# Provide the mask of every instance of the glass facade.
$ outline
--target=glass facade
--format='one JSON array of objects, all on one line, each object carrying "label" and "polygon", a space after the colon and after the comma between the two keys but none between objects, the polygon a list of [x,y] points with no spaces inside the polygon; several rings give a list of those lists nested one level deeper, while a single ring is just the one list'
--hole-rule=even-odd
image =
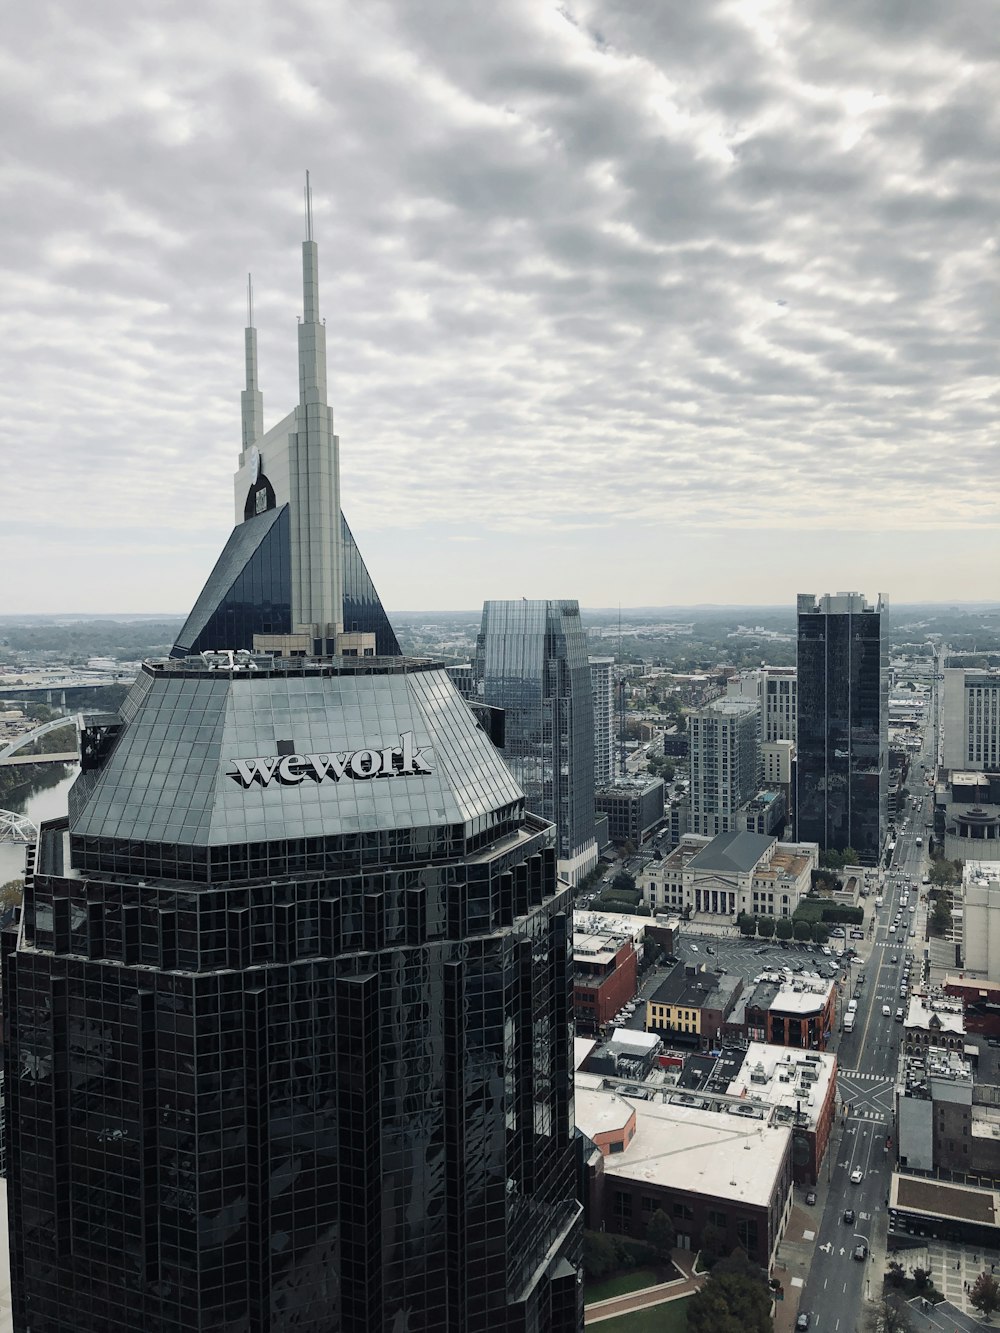
[{"label": "glass facade", "polygon": [[287,504],[249,519],[235,528],[179,636],[170,656],[181,659],[191,653],[232,649],[252,649],[254,633],[285,634],[291,630],[291,574],[289,514]]},{"label": "glass facade", "polygon": [[382,657],[399,655],[401,650],[395,635],[345,517],[341,513],[344,588],[343,603],[343,620],[345,632],[375,633],[377,655]]},{"label": "glass facade", "polygon": [[485,601],[476,654],[476,675],[485,703],[505,710],[504,756],[524,793],[528,809],[556,825],[560,861],[575,862],[592,846],[596,863],[594,812],[594,719],[590,669],[578,604],[574,601]]},{"label": "glass facade", "polygon": [[[180,660],[190,654],[233,649],[252,650],[254,634],[289,634],[293,628],[290,509],[287,504],[250,516],[235,528],[179,636],[170,656]],[[398,656],[400,647],[345,518],[341,515],[343,566],[343,618],[345,630],[375,634],[377,656]],[[253,492],[246,504],[250,515]],[[262,476],[260,485],[270,488]],[[269,491],[272,507],[274,491]]]},{"label": "glass facade", "polygon": [[[521,795],[441,668],[397,659],[291,664],[244,675],[182,663],[147,668],[123,709],[123,732],[105,765],[76,784],[69,819],[44,826],[36,874],[26,893],[21,935],[2,934],[10,1103],[10,1212],[14,1327],[17,1333],[496,1333],[577,1333],[582,1327],[580,1208],[575,1199],[571,1048],[571,901],[557,879],[552,827],[523,811]],[[283,756],[288,765],[269,781],[234,781],[233,758]],[[342,774],[301,775],[312,753],[343,758]],[[367,755],[396,754],[396,768],[372,777],[373,758],[350,764],[360,736]],[[410,731],[422,762],[396,742]]]},{"label": "glass facade", "polygon": [[887,788],[888,676],[885,666],[880,603],[874,608],[856,593],[818,599],[806,594],[799,596],[797,657],[798,669],[796,804],[797,839],[816,842],[824,849],[855,848],[864,864],[877,862],[886,834]]}]

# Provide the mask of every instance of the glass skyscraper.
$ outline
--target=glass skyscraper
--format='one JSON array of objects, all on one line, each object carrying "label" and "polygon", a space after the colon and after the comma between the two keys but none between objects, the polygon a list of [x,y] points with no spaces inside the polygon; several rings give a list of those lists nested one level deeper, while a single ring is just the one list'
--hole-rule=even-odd
[{"label": "glass skyscraper", "polygon": [[586,641],[577,601],[537,600],[499,601],[485,601],[476,652],[476,676],[484,703],[505,710],[503,753],[525,795],[527,808],[556,825],[560,873],[574,884],[597,863],[594,815],[594,707]]},{"label": "glass skyscraper", "polygon": [[[288,656],[178,651],[173,660],[144,665],[119,714],[86,736],[67,817],[43,824],[18,928],[0,932],[6,1036],[9,1230],[14,1333],[581,1333],[581,1222],[574,1163],[571,892],[559,881],[554,827],[526,810],[523,791],[441,665],[396,656]],[[251,468],[265,502],[233,535],[237,546],[197,613],[215,648],[237,648],[239,632],[308,595],[317,638],[345,631],[329,583],[339,562],[371,611],[350,533],[333,555],[316,542],[317,569],[305,570],[293,502],[268,506],[259,460]],[[250,388],[244,396],[244,441],[254,439],[258,417]]]},{"label": "glass skyscraper", "polygon": [[798,625],[797,648],[798,699],[797,703],[796,838],[817,843],[824,849],[855,849],[865,864],[876,864],[886,835],[888,763],[888,675],[885,669],[881,599],[873,606],[857,592],[817,597],[801,593],[797,599]]}]

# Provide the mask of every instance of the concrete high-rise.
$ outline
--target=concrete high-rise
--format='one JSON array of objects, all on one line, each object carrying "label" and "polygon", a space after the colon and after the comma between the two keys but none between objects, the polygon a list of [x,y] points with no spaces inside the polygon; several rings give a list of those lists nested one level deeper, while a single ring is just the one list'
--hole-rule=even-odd
[{"label": "concrete high-rise", "polygon": [[560,874],[574,885],[597,863],[594,810],[594,722],[592,690],[585,635],[577,601],[526,600],[485,602],[476,651],[476,673],[483,703],[506,710],[503,754],[525,795],[527,808],[556,825]]},{"label": "concrete high-rise", "polygon": [[873,606],[859,593],[816,596],[801,593],[797,600],[798,629],[797,644],[798,708],[795,815],[798,841],[817,842],[822,849],[854,849],[865,864],[877,863],[886,835],[888,763],[888,686],[883,635],[881,598]]},{"label": "concrete high-rise", "polygon": [[711,836],[739,829],[739,812],[758,792],[761,774],[759,731],[760,725],[760,705],[752,699],[724,695],[689,715],[691,832]]},{"label": "concrete high-rise", "polygon": [[[576,1200],[572,1114],[571,893],[558,879],[554,827],[526,810],[520,787],[440,664],[391,656],[234,654],[224,636],[211,651],[144,665],[118,717],[89,734],[66,818],[43,824],[19,928],[0,934],[8,1069],[8,1188],[14,1333],[561,1333],[582,1330],[581,1209]],[[310,630],[291,630],[345,647],[329,596],[298,570]],[[318,371],[305,390],[303,431],[330,446]],[[337,498],[323,466],[301,472],[297,502],[314,517],[313,481],[326,505]],[[242,593],[249,622],[261,613],[262,584],[249,580]],[[334,579],[326,545],[317,543],[321,583]],[[280,521],[295,529],[289,500]]]},{"label": "concrete high-rise", "polygon": [[779,741],[795,741],[797,713],[797,680],[795,667],[762,667],[742,672],[727,683],[727,695],[748,698],[757,702],[761,711],[760,739],[762,744]]},{"label": "concrete high-rise", "polygon": [[981,668],[944,668],[942,695],[943,767],[947,770],[1000,773],[1000,671]]},{"label": "concrete high-rise", "polygon": [[614,657],[591,657],[589,661],[594,713],[594,777],[595,787],[601,787],[611,782],[615,771],[615,705],[616,687],[614,673]]}]

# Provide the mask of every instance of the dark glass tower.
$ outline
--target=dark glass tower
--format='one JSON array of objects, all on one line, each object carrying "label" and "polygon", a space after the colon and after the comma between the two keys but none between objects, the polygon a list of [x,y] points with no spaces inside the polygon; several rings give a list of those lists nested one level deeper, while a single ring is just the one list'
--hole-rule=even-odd
[{"label": "dark glass tower", "polygon": [[20,1333],[570,1333],[582,1328],[579,1209],[575,1196],[570,1038],[571,904],[557,880],[553,828],[525,811],[522,793],[441,667],[402,659],[250,659],[239,668],[198,658],[144,666],[123,708],[119,735],[72,789],[69,818],[43,826],[35,875],[26,887],[21,934],[3,934],[4,1011],[7,1021],[9,1192],[14,1328]]},{"label": "dark glass tower", "polygon": [[796,800],[797,838],[831,849],[855,848],[864,863],[873,864],[878,860],[886,833],[887,783],[888,674],[884,669],[881,600],[873,607],[857,592],[817,598],[810,594],[798,595],[798,686]]},{"label": "dark glass tower", "polygon": [[594,806],[594,708],[586,638],[576,601],[536,600],[498,601],[485,601],[475,660],[476,679],[484,703],[505,710],[503,754],[524,792],[529,809],[556,825],[560,873],[573,884],[597,863]]},{"label": "dark glass tower", "polygon": [[523,792],[442,666],[404,660],[339,505],[339,446],[326,400],[325,331],[318,313],[317,258],[307,198],[299,405],[264,435],[256,379],[256,336],[249,318],[242,452],[236,478],[237,524],[167,663],[145,664],[115,724],[103,723],[83,739],[84,768],[71,792],[68,818],[44,824],[18,930],[0,933],[8,1084],[6,1113],[12,1292],[15,1333],[580,1333],[580,1207],[576,1199],[571,1052],[571,901],[557,877],[554,827],[526,811]]}]

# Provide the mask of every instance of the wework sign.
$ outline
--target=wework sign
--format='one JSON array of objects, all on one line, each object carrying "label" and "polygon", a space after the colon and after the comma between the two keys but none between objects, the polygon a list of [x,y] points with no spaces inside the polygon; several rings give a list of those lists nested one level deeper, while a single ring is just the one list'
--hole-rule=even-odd
[{"label": "wework sign", "polygon": [[254,783],[266,788],[273,780],[283,785],[297,785],[308,780],[315,782],[383,778],[431,774],[426,750],[414,747],[412,732],[401,734],[398,745],[378,748],[365,748],[347,752],[232,759],[228,775],[246,789]]}]

